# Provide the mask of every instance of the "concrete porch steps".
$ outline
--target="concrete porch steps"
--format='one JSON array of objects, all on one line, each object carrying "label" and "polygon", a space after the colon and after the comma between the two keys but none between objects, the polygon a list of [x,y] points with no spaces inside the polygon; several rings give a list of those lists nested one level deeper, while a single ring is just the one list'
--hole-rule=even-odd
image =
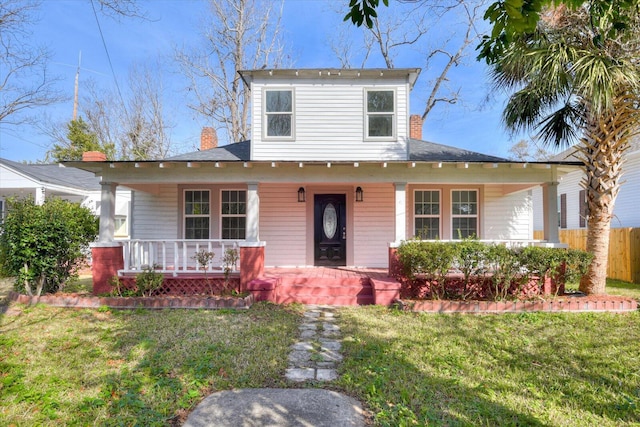
[{"label": "concrete porch steps", "polygon": [[388,280],[386,269],[338,267],[334,268],[324,267],[312,267],[310,268],[273,268],[265,269],[264,275],[249,282],[248,288],[256,297],[256,301],[267,300],[278,303],[298,303],[318,305],[366,305],[376,303],[373,286],[375,280]]},{"label": "concrete porch steps", "polygon": [[373,291],[369,279],[365,278],[315,278],[293,277],[282,277],[276,293],[277,303],[289,303],[296,302],[305,304],[328,305],[365,305],[374,303]]}]

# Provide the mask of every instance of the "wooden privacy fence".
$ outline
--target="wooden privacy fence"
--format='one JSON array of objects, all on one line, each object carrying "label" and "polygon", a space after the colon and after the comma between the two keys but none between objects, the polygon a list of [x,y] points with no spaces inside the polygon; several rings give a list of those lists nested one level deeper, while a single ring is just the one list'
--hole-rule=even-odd
[{"label": "wooden privacy fence", "polygon": [[[607,277],[611,278],[636,283],[640,283],[640,228],[612,228],[610,236]],[[560,229],[559,234],[560,242],[568,244],[570,248],[586,250],[586,243],[587,229]],[[543,239],[543,231],[534,231],[534,239]]]}]

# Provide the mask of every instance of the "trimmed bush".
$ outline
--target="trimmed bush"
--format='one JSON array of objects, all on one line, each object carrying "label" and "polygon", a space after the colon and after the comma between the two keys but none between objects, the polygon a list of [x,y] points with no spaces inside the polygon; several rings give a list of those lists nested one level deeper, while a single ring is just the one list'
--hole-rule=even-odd
[{"label": "trimmed bush", "polygon": [[426,297],[434,299],[446,298],[451,299],[486,299],[499,300],[507,298],[541,293],[544,278],[549,277],[559,283],[569,280],[575,281],[585,274],[592,257],[588,252],[578,250],[539,247],[509,248],[503,245],[484,243],[474,239],[466,239],[458,242],[429,242],[416,240],[406,241],[401,244],[397,251],[399,261],[402,266],[404,277],[400,278],[403,283],[402,295],[406,297]]}]

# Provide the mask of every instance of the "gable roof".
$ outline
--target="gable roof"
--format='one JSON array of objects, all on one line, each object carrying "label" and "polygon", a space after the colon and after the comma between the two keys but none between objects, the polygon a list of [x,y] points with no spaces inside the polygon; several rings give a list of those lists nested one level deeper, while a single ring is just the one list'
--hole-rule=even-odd
[{"label": "gable roof", "polygon": [[16,172],[33,180],[46,184],[71,188],[85,191],[100,190],[100,178],[96,177],[94,173],[71,167],[67,167],[57,164],[24,164],[1,158],[0,159],[0,164],[15,171]]}]

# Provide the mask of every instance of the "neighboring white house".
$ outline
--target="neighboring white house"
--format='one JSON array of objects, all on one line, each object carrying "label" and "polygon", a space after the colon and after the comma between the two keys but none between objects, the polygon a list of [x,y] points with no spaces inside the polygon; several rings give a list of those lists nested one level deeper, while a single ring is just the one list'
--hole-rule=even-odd
[{"label": "neighboring white house", "polygon": [[[640,190],[640,140],[635,138],[626,154],[623,169],[622,185],[614,206],[613,218],[611,224],[611,228],[640,227]],[[561,229],[586,229],[587,225],[586,220],[587,213],[585,191],[581,185],[584,175],[584,169],[580,168],[564,176],[559,181],[558,190],[558,224]],[[534,230],[543,230],[542,213],[542,189],[535,189],[533,194]],[[572,147],[555,156],[552,160],[563,161],[576,161],[576,148]]]},{"label": "neighboring white house", "polygon": [[[534,220],[532,190],[543,186],[546,224],[545,241],[558,243],[556,192],[558,179],[575,168],[575,162],[522,163],[422,140],[421,116],[410,116],[409,94],[419,74],[420,69],[301,69],[297,70],[241,70],[240,75],[251,91],[252,139],[154,161],[75,162],[71,165],[102,175],[104,199],[112,195],[117,184],[133,189],[131,238],[140,240],[135,245],[161,240],[163,244],[150,251],[154,261],[161,259],[165,268],[177,270],[193,262],[191,249],[183,249],[184,242],[235,242],[264,249],[264,266],[349,266],[388,267],[389,248],[415,236],[445,240],[473,236],[483,239],[531,243]],[[106,248],[113,239],[111,217],[102,215],[100,240]],[[125,270],[134,255],[125,247]],[[468,138],[473,139],[473,129],[469,129]]]},{"label": "neighboring white house", "polygon": [[[0,158],[0,213],[4,214],[6,207],[6,199],[10,197],[32,197],[36,203],[43,203],[46,198],[55,197],[79,203],[93,211],[96,215],[100,215],[101,195],[100,179],[92,173],[75,168],[54,164],[24,164]],[[129,238],[129,215],[131,199],[131,191],[126,189],[117,189],[116,200],[114,238]]]}]

